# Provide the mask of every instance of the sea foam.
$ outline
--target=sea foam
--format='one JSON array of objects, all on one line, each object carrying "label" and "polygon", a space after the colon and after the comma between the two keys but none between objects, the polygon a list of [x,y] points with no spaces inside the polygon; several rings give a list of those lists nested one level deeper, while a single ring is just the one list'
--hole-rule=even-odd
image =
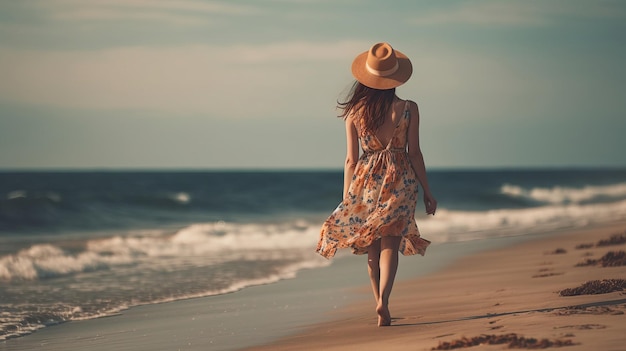
[{"label": "sea foam", "polygon": [[220,222],[192,224],[172,234],[155,235],[151,231],[149,235],[116,236],[85,241],[83,250],[78,252],[66,250],[54,244],[37,244],[13,254],[0,257],[0,280],[31,280],[52,278],[84,272],[110,269],[116,267],[155,262],[162,266],[182,264],[177,258],[182,259],[193,257],[207,257],[211,263],[235,259],[274,259],[278,256],[300,255],[300,250],[312,251],[315,246],[318,232],[317,223],[303,226],[301,222],[286,224],[249,224]]},{"label": "sea foam", "polygon": [[422,233],[426,238],[435,242],[451,242],[539,233],[556,229],[575,228],[612,221],[623,220],[626,216],[626,200],[611,203],[583,204],[551,205],[520,209],[500,209],[485,211],[455,211],[442,209],[438,210],[435,216],[418,220],[418,225]]},{"label": "sea foam", "polygon": [[530,199],[541,203],[554,204],[580,203],[594,200],[600,198],[620,199],[626,197],[626,183],[613,184],[598,186],[585,186],[580,188],[564,187],[558,186],[550,188],[535,187],[530,189],[526,189],[516,185],[505,184],[501,188],[500,193],[513,197]]}]

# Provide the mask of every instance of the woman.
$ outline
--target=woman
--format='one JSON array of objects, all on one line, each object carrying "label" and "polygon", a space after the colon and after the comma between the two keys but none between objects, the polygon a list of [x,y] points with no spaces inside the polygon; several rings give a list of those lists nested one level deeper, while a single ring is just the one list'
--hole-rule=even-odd
[{"label": "woman", "polygon": [[[423,190],[423,197],[427,214],[435,214],[437,203],[429,188],[423,157],[419,144],[419,116],[417,103],[397,98],[395,88],[406,82],[412,74],[412,64],[405,54],[395,50],[387,43],[377,43],[367,51],[357,56],[352,65],[352,72],[356,80],[345,102],[338,103],[345,121],[347,141],[347,154],[344,173],[343,200],[322,226],[317,252],[327,258],[333,257],[337,249],[351,247],[354,254],[368,254],[368,270],[375,300],[379,326],[391,325],[391,316],[387,306],[398,266],[398,252],[408,255],[419,254],[423,255],[430,242],[421,238],[414,217],[419,182]],[[359,158],[359,141],[363,152]]]}]

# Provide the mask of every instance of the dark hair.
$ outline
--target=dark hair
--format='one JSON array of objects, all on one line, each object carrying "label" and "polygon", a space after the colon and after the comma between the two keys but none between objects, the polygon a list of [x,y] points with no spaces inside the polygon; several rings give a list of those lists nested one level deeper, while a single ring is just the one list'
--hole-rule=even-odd
[{"label": "dark hair", "polygon": [[336,106],[343,111],[338,117],[346,119],[349,114],[353,114],[360,122],[361,132],[369,131],[374,132],[383,124],[395,98],[395,88],[384,90],[370,88],[355,80],[344,102],[338,101]]}]

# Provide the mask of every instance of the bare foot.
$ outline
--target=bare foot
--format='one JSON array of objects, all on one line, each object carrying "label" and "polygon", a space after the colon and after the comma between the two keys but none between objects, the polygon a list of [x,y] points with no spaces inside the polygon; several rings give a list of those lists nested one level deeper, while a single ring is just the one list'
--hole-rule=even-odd
[{"label": "bare foot", "polygon": [[390,313],[387,307],[382,305],[378,305],[380,306],[377,306],[376,311],[378,315],[378,325],[379,327],[386,326],[390,326],[391,324],[391,318]]}]

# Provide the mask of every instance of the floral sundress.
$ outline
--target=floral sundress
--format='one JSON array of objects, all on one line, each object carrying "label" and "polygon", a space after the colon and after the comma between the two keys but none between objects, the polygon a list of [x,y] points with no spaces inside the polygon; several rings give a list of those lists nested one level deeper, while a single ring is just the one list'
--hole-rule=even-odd
[{"label": "floral sundress", "polygon": [[410,118],[407,99],[403,115],[398,121],[388,145],[384,146],[374,134],[368,133],[359,136],[361,147],[363,152],[358,161],[346,197],[323,223],[316,251],[327,259],[333,257],[338,248],[352,248],[353,254],[366,254],[368,247],[376,240],[385,236],[402,236],[399,251],[404,255],[424,254],[431,241],[421,238],[414,216],[418,192],[418,181],[409,159],[407,151],[407,134]]}]

